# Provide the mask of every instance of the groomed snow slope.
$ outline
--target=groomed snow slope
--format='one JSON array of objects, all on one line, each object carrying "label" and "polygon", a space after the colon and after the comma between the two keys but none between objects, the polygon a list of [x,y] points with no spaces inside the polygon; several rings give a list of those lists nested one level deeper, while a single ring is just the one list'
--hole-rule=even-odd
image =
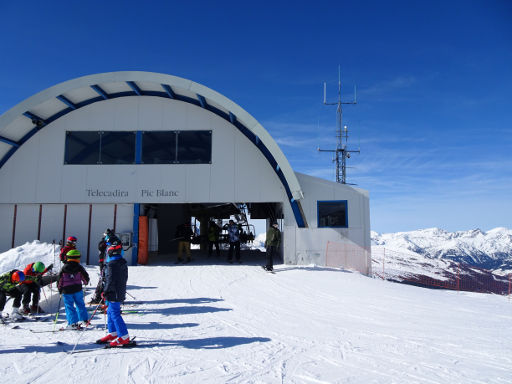
[{"label": "groomed snow slope", "polygon": [[[52,323],[23,322],[20,329],[10,329],[12,325],[0,326],[0,378],[9,383],[349,383],[512,383],[512,301],[502,296],[425,289],[372,279],[356,273],[323,268],[277,265],[275,274],[268,274],[256,265],[192,265],[129,267],[129,293],[143,303],[126,310],[141,309],[143,314],[126,314],[125,319],[132,336],[137,336],[138,348],[126,350],[104,350],[68,355],[62,349],[70,349],[81,336],[77,349],[90,348],[93,341],[105,333],[100,329],[88,330],[82,334],[72,331],[52,333],[32,333],[28,329],[52,329]],[[94,317],[93,324],[103,327],[104,319],[102,315]],[[90,270],[94,286],[97,279],[96,267]],[[52,307],[48,288],[46,308]],[[57,296],[52,292],[51,301],[55,303]]]}]

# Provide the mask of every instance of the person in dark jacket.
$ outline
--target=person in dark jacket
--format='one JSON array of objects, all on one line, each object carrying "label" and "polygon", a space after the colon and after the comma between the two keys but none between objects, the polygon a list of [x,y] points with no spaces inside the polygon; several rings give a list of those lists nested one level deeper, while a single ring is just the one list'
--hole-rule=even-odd
[{"label": "person in dark jacket", "polygon": [[126,289],[128,274],[127,262],[123,257],[122,243],[115,239],[107,248],[107,261],[105,275],[105,283],[103,296],[108,306],[107,310],[108,334],[95,342],[99,344],[105,344],[109,343],[111,347],[122,347],[130,343],[130,337],[125,323],[121,315],[121,303],[125,300],[126,294]]},{"label": "person in dark jacket", "polygon": [[102,299],[101,295],[103,291],[104,284],[105,278],[105,257],[107,245],[106,238],[111,234],[111,230],[108,228],[104,235],[98,244],[100,274],[100,276],[95,292],[94,296],[90,302],[90,304],[97,304],[101,303]]},{"label": "person in dark jacket", "polygon": [[[89,276],[80,263],[80,251],[71,249],[67,254],[67,261],[63,266],[59,274],[59,279],[57,285],[59,291],[62,295],[65,307],[68,324],[67,328],[74,329],[79,329],[88,322],[88,314],[85,306],[82,288],[82,284],[89,284]],[[83,323],[79,324],[79,319]]]},{"label": "person in dark jacket", "polygon": [[186,252],[187,257],[185,262],[191,262],[191,255],[190,246],[193,235],[193,231],[192,231],[190,223],[183,223],[178,226],[175,233],[175,236],[178,241],[178,254],[176,264],[181,262],[185,260],[182,258],[183,250]]},{"label": "person in dark jacket", "polygon": [[18,321],[24,319],[20,311],[20,306],[22,297],[22,293],[19,289],[19,284],[24,281],[25,277],[23,272],[18,270],[12,270],[0,276],[0,321],[3,321],[3,312],[6,302],[6,296],[10,296],[14,298],[12,309],[12,313],[11,317],[14,321]]},{"label": "person in dark jacket", "polygon": [[217,224],[212,220],[209,222],[208,233],[208,256],[211,256],[213,251],[213,247],[215,244],[217,258],[218,257],[220,257],[219,238],[220,232],[221,230]]},{"label": "person in dark jacket", "polygon": [[240,230],[239,225],[235,224],[233,220],[229,220],[229,224],[225,225],[223,229],[226,229],[228,233],[229,248],[228,255],[228,262],[231,263],[233,262],[233,249],[235,252],[235,256],[237,261],[241,264],[240,251]]},{"label": "person in dark jacket", "polygon": [[263,268],[268,271],[273,271],[273,257],[277,254],[278,248],[280,244],[281,238],[281,234],[278,228],[278,224],[274,222],[267,231],[266,236],[265,245],[266,249],[267,261],[266,265]]}]

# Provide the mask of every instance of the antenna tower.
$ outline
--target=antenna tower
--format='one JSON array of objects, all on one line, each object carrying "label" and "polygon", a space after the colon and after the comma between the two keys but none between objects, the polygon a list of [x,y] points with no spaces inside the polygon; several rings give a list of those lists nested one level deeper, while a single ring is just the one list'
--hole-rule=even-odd
[{"label": "antenna tower", "polygon": [[350,102],[341,102],[341,76],[340,65],[338,71],[339,75],[338,82],[338,101],[336,102],[328,103],[326,99],[326,84],[324,81],[324,98],[323,105],[337,105],[337,131],[336,135],[337,139],[337,147],[333,150],[326,150],[318,148],[318,152],[331,152],[336,153],[333,160],[336,164],[336,183],[346,184],[346,159],[350,157],[350,153],[359,153],[361,150],[351,150],[347,149],[348,135],[348,127],[342,125],[342,104],[357,104],[356,97],[356,89],[354,86],[354,101]]}]

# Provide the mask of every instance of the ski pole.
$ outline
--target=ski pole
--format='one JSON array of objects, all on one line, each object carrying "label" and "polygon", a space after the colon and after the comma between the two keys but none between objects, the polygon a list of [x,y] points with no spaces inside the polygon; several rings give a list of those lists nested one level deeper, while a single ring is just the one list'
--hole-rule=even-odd
[{"label": "ski pole", "polygon": [[[105,308],[103,312],[104,316],[104,330],[107,331],[107,315],[106,313],[108,309],[108,308],[109,307]],[[105,303],[106,305],[106,302]]]},{"label": "ski pole", "polygon": [[128,292],[125,293],[133,299],[135,300],[137,299]]},{"label": "ski pole", "polygon": [[72,353],[74,352],[85,331],[85,329],[90,323],[96,312],[102,303],[104,301],[102,300],[97,306],[89,319],[86,323],[83,330],[79,333],[81,333],[74,346],[71,352]]},{"label": "ski pole", "polygon": [[[40,289],[43,293],[43,295],[45,299],[45,301],[48,301],[47,298],[44,288],[45,287],[41,287]],[[40,307],[38,303],[36,313],[36,316],[40,315],[39,314],[39,307]]]},{"label": "ski pole", "polygon": [[102,305],[103,301],[102,299],[99,304],[97,306],[93,312],[91,316],[87,322],[85,326],[86,328],[89,325],[92,320],[92,319],[100,306]]},{"label": "ski pole", "polygon": [[[55,239],[52,241],[53,245],[53,265],[55,265]],[[50,289],[52,288],[53,278],[50,282]]]},{"label": "ski pole", "polygon": [[56,313],[56,317],[55,317],[53,330],[55,331],[55,327],[57,323],[59,313],[60,305],[62,297],[62,294],[60,294],[58,305]]}]

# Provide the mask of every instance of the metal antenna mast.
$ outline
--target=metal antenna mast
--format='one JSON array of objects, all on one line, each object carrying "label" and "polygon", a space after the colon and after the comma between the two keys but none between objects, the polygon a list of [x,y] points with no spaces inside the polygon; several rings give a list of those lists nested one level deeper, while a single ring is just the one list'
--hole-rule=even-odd
[{"label": "metal antenna mast", "polygon": [[333,160],[336,164],[336,182],[346,184],[346,159],[350,157],[350,153],[359,153],[359,150],[347,150],[348,132],[348,127],[342,125],[342,104],[357,104],[356,97],[356,89],[354,86],[354,101],[350,102],[341,102],[341,71],[339,66],[338,70],[339,74],[338,85],[338,102],[328,103],[326,97],[326,84],[324,81],[324,98],[323,105],[337,105],[337,146],[335,150],[325,150],[318,148],[318,151],[323,152],[334,152],[335,156]]}]

